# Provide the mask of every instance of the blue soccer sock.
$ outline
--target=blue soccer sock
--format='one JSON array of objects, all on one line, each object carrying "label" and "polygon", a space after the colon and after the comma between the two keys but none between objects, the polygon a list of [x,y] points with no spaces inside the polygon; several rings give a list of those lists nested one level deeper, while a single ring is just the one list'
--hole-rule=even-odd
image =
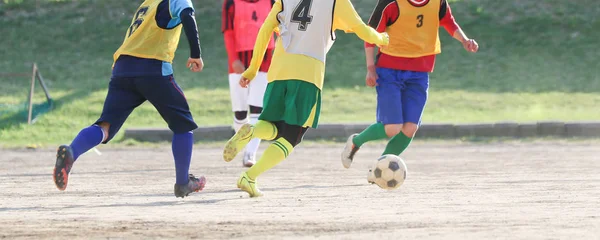
[{"label": "blue soccer sock", "polygon": [[172,150],[174,158],[176,171],[176,184],[181,185],[186,185],[189,181],[189,177],[188,177],[191,160],[193,145],[193,132],[188,132],[186,133],[178,134],[174,134],[172,142]]},{"label": "blue soccer sock", "polygon": [[77,160],[80,155],[86,152],[96,146],[100,144],[104,138],[104,133],[101,127],[97,125],[93,125],[86,128],[82,129],[70,145],[74,156],[74,160]]}]

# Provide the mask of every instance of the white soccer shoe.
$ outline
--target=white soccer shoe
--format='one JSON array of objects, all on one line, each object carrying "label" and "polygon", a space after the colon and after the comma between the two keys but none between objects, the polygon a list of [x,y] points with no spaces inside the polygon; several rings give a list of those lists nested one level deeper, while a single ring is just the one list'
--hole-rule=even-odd
[{"label": "white soccer shoe", "polygon": [[253,153],[245,152],[243,156],[243,166],[246,167],[252,167],[256,162],[255,158],[256,154],[257,153]]},{"label": "white soccer shoe", "polygon": [[359,148],[355,146],[353,142],[353,138],[357,136],[359,134],[352,134],[348,139],[345,146],[341,156],[342,163],[345,168],[350,168],[351,164],[352,164],[354,156],[359,149]]}]

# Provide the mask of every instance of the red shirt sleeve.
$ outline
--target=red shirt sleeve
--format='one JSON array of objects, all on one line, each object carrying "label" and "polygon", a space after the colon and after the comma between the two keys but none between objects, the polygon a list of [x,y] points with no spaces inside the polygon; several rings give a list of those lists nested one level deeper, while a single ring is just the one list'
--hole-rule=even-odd
[{"label": "red shirt sleeve", "polygon": [[[395,0],[380,0],[374,10],[367,24],[374,29],[379,32],[385,32],[385,29],[396,21],[399,17],[399,6]],[[365,47],[373,47],[376,45],[365,42]]]},{"label": "red shirt sleeve", "polygon": [[228,55],[229,61],[229,66],[234,61],[239,59],[237,53],[235,49],[235,42],[236,42],[234,30],[234,12],[235,14],[234,7],[234,0],[225,0],[223,5],[222,16],[222,29],[224,40],[226,50]]},{"label": "red shirt sleeve", "polygon": [[452,36],[453,36],[455,32],[459,29],[460,29],[459,25],[457,24],[452,14],[451,9],[449,5],[446,0],[444,0],[440,9],[440,26],[444,27],[445,30]]}]

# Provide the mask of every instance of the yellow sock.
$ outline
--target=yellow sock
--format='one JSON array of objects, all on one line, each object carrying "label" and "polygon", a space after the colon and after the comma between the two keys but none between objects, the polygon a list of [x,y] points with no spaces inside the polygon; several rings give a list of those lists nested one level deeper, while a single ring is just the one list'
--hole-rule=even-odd
[{"label": "yellow sock", "polygon": [[293,151],[293,147],[288,141],[283,138],[280,138],[275,141],[266,149],[261,157],[247,172],[248,177],[254,180],[261,174],[277,165],[286,158]]},{"label": "yellow sock", "polygon": [[272,140],[277,136],[278,132],[277,127],[272,123],[267,121],[259,120],[254,127],[254,130],[253,137],[265,140]]}]

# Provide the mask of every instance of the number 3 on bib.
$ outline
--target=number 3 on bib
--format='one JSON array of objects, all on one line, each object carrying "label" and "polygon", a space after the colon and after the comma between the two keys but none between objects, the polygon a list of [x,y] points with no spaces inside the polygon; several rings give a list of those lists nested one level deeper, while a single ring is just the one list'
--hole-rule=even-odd
[{"label": "number 3 on bib", "polygon": [[301,0],[301,2],[297,5],[292,14],[291,22],[299,24],[298,29],[298,30],[302,31],[306,31],[308,26],[312,21],[313,16],[309,15],[310,14],[310,10],[312,3],[313,0]]}]

